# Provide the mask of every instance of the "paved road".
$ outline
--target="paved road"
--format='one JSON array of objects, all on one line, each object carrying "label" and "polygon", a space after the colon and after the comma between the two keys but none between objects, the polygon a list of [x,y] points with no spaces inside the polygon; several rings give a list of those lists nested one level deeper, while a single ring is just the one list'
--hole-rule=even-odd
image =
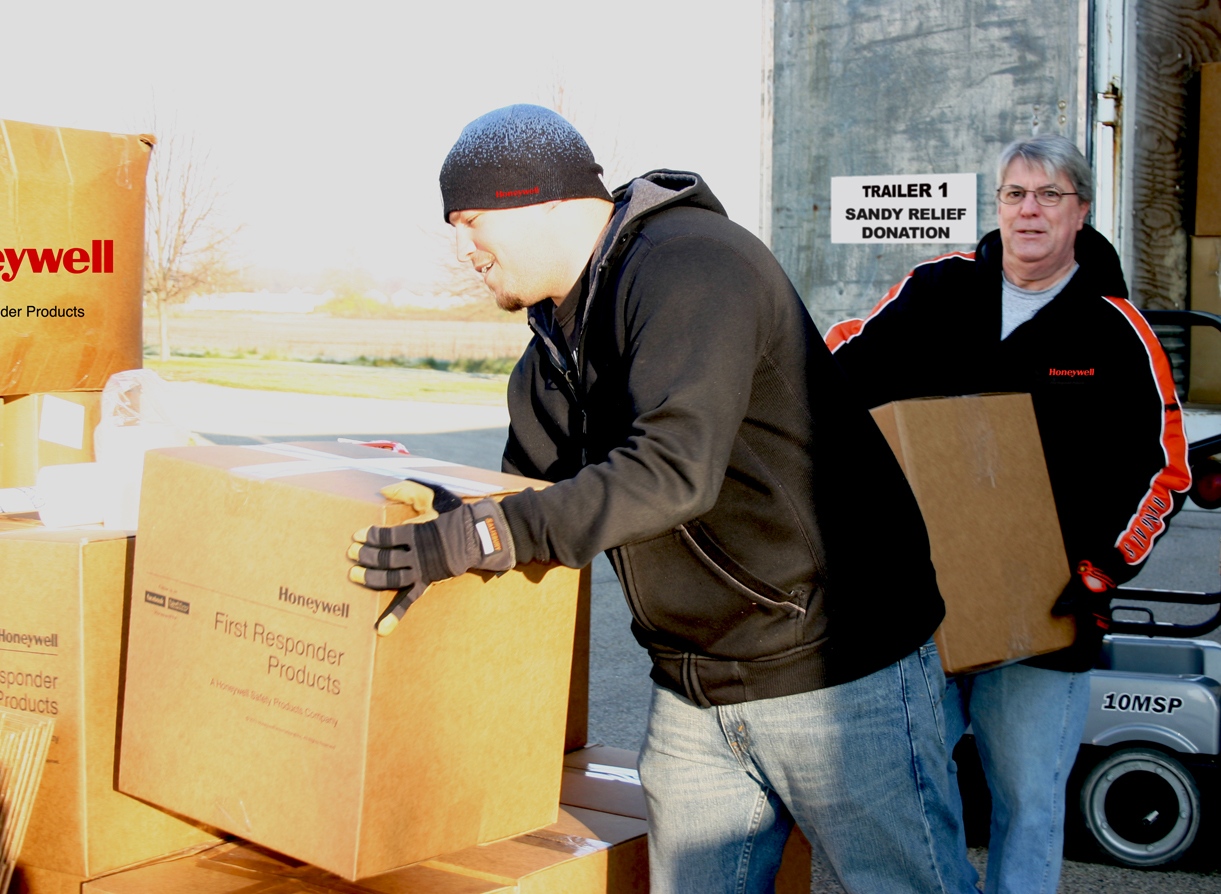
[{"label": "paved road", "polygon": [[[499,408],[417,403],[239,390],[191,383],[169,383],[184,423],[214,443],[240,444],[290,440],[330,440],[337,436],[365,439],[388,438],[402,442],[415,453],[486,468],[497,468],[507,431],[507,414]],[[629,634],[629,612],[609,564],[601,557],[594,565],[591,645],[590,740],[635,751],[642,740],[649,696],[648,659]],[[1108,865],[1087,852],[1073,851],[1065,866],[1059,894],[1098,894],[1114,892],[1141,894],[1217,894],[1221,889],[1221,856],[1215,847],[1204,847],[1174,870],[1135,871]],[[1179,514],[1133,586],[1215,592],[1221,589],[1221,512],[1187,510]],[[1197,620],[1200,611],[1182,607],[1158,607],[1158,618],[1182,623]],[[832,875],[823,868],[821,890],[840,891]],[[972,858],[982,867],[987,850],[973,849]],[[1221,810],[1221,797],[1213,800]]]}]

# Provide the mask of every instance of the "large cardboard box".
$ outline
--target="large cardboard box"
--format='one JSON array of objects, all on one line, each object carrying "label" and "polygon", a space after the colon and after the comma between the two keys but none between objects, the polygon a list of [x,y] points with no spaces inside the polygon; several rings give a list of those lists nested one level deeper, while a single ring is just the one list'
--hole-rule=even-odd
[{"label": "large cardboard box", "polygon": [[82,884],[87,881],[87,877],[26,865],[17,865],[7,894],[79,894]]},{"label": "large cardboard box", "polygon": [[[1221,404],[1221,331],[1205,326],[1193,326],[1190,333],[1190,358],[1188,376],[1188,401]],[[1189,308],[1196,310],[1221,315],[1221,236],[1191,236],[1190,244]]]},{"label": "large cardboard box", "polygon": [[588,742],[589,698],[591,639],[591,607],[592,569],[587,565],[581,572],[577,605],[565,732],[564,751],[568,752],[584,747]]},{"label": "large cardboard box", "polygon": [[437,481],[468,496],[503,493],[544,483],[341,443],[300,446],[194,447],[150,451],[144,466],[119,780],[119,789],[353,880],[549,824],[556,818],[580,572],[562,567],[523,566],[501,576],[471,573],[436,584],[413,605],[391,636],[378,638],[373,624],[393,594],[378,594],[347,581],[345,553],[356,529],[405,522],[410,510],[380,496],[379,489],[404,474]]},{"label": "large cardboard box", "polygon": [[1067,647],[1076,638],[1073,618],[1052,616],[1050,609],[1071,578],[1030,395],[996,394],[898,401],[871,411],[907,476],[927,526],[939,588],[946,604],[946,617],[935,637],[946,673],[976,671]]},{"label": "large cardboard box", "polygon": [[348,882],[330,873],[248,843],[234,842],[221,845],[198,855],[130,870],[89,881],[80,889],[83,894],[259,894],[323,894],[328,891],[337,894],[516,894],[512,888],[479,879],[453,874],[423,866],[413,866],[357,883]]},{"label": "large cardboard box", "polygon": [[24,395],[5,398],[3,412],[0,416],[0,488],[25,487],[34,485],[39,470],[46,465],[94,462],[93,433],[101,418],[101,391],[79,391]]},{"label": "large cardboard box", "polygon": [[562,807],[558,821],[553,825],[511,839],[470,848],[426,861],[423,865],[453,873],[503,883],[518,894],[642,894],[648,890],[647,824],[644,820],[574,807]]},{"label": "large cardboard box", "polygon": [[27,526],[0,532],[0,701],[3,706],[55,717],[55,733],[18,866],[19,877],[34,868],[85,878],[215,838],[211,834],[114,790],[115,762],[124,639],[124,617],[134,543],[124,532],[93,530],[53,530]]},{"label": "large cardboard box", "polygon": [[141,367],[145,179],[152,137],[97,132],[0,120],[0,321],[0,395],[101,389],[112,372]]},{"label": "large cardboard box", "polygon": [[[27,865],[19,865],[7,894],[79,894],[84,883],[88,882],[91,878],[70,873],[64,873]],[[184,859],[199,853],[219,847],[217,839],[208,839],[207,841],[123,867],[106,870],[101,876],[109,875],[118,872],[129,872],[141,867],[158,863]]]},{"label": "large cardboard box", "polygon": [[1199,131],[1196,178],[1195,217],[1193,234],[1199,236],[1221,236],[1221,63],[1209,63],[1201,66],[1199,76]]},{"label": "large cardboard box", "polygon": [[221,894],[286,894],[300,892],[348,894],[648,894],[646,823],[640,820],[574,808],[560,808],[556,824],[492,844],[478,846],[354,882],[243,841],[223,844],[201,854],[117,873],[84,883],[83,894]]},{"label": "large cardboard box", "polygon": [[565,755],[560,800],[565,806],[588,809],[647,821],[647,808],[637,769],[637,752],[600,745],[592,745]]}]

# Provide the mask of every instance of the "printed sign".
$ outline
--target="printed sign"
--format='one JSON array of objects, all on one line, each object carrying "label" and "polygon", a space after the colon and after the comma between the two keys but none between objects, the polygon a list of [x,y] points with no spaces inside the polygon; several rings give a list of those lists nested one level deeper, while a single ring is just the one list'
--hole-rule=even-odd
[{"label": "printed sign", "polygon": [[977,175],[972,173],[858,177],[831,177],[832,243],[916,244],[921,243],[965,243],[973,245],[977,242]]}]

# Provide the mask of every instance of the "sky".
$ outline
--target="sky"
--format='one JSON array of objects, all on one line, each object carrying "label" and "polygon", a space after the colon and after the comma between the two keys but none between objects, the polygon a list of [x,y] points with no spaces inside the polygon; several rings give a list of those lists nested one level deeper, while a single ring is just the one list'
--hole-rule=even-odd
[{"label": "sky", "polygon": [[114,0],[103,2],[10,3],[0,18],[5,34],[0,59],[0,119],[113,132],[192,135],[226,191],[222,222],[243,227],[235,244],[242,264],[307,273],[361,266],[380,279],[426,279],[444,231],[436,173],[463,125],[489,110],[521,101],[550,105],[562,86],[566,111],[615,182],[660,166],[700,172],[737,222],[758,231],[762,76],[762,1],[743,0],[713,5],[695,0],[625,0],[604,4],[542,0],[339,4]]}]

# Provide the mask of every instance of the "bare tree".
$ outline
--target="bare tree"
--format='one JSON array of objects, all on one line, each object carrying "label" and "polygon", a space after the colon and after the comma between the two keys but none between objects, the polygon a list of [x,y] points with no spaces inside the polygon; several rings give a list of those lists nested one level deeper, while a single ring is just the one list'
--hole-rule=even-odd
[{"label": "bare tree", "polygon": [[220,203],[225,195],[210,164],[208,152],[198,149],[193,135],[173,134],[155,147],[150,168],[146,208],[146,232],[144,290],[145,303],[154,305],[158,314],[160,359],[169,360],[168,308],[194,295],[221,291],[236,285],[240,271],[233,265],[230,254],[232,239],[242,226],[226,228],[220,225]]},{"label": "bare tree", "polygon": [[595,158],[603,168],[603,180],[609,191],[626,182],[636,173],[622,151],[616,131],[607,134],[597,127],[593,116],[584,114],[573,90],[567,86],[565,73],[558,66],[553,69],[545,105],[569,121],[583,136],[593,149],[596,144]]}]

